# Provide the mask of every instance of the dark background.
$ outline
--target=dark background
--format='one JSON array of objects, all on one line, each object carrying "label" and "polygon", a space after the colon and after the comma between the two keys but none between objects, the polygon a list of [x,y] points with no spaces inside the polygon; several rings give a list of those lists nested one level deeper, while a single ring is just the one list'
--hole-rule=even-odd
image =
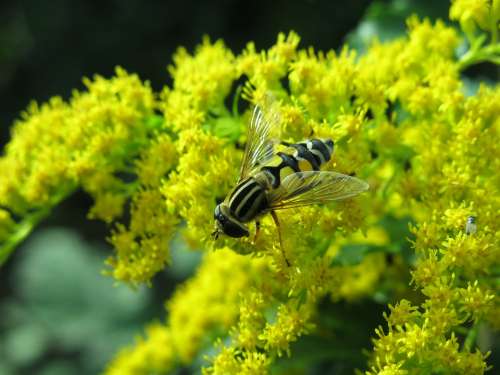
[{"label": "dark background", "polygon": [[196,1],[192,0],[172,1],[94,1],[80,0],[74,1],[56,0],[50,1],[26,0],[1,3],[0,8],[0,92],[2,141],[5,142],[9,125],[31,100],[42,102],[57,94],[67,99],[73,89],[82,88],[81,77],[99,74],[110,77],[118,64],[150,81],[156,90],[170,81],[165,67],[171,63],[171,56],[178,46],[184,46],[190,50],[201,41],[203,34],[215,39],[222,38],[233,51],[238,52],[244,48],[247,42],[253,40],[259,49],[267,48],[273,44],[279,31],[295,30],[302,37],[302,46],[314,45],[318,49],[326,50],[340,46],[346,34],[355,27],[369,4],[369,0],[356,0],[343,2],[329,1],[270,1],[266,0],[248,1]]},{"label": "dark background", "polygon": [[[279,32],[297,31],[301,38],[301,47],[313,46],[318,50],[338,49],[347,40],[357,48],[362,41],[359,24],[368,20],[372,31],[384,40],[405,32],[404,20],[410,13],[447,19],[448,1],[399,0],[371,2],[367,0],[334,1],[330,0],[275,1],[195,0],[166,1],[24,0],[20,1],[1,1],[0,6],[0,148],[9,140],[9,127],[31,100],[43,103],[53,96],[70,97],[72,89],[83,89],[82,77],[97,74],[110,77],[117,64],[151,82],[156,92],[171,81],[166,70],[176,49],[181,45],[192,51],[205,34],[213,40],[221,38],[237,54],[251,41],[255,41],[257,49],[267,49],[274,43]],[[61,204],[0,269],[0,374],[82,374],[98,372],[118,347],[131,342],[147,321],[164,318],[163,304],[178,283],[187,278],[195,267],[198,257],[182,255],[175,261],[177,266],[156,276],[151,289],[143,288],[136,292],[125,289],[119,299],[111,278],[96,279],[104,258],[112,251],[104,240],[110,231],[104,223],[86,220],[86,213],[92,202],[84,193],[78,192]],[[346,316],[361,314],[367,309],[373,312],[358,331],[367,333],[355,345],[369,348],[371,329],[382,323],[382,304],[369,303],[355,307],[337,307],[333,310]],[[337,359],[333,362],[325,361],[318,364],[317,373],[348,374],[356,364]],[[472,75],[491,72],[491,66],[470,71]],[[358,366],[362,366],[367,360],[361,356]],[[358,35],[349,34],[357,29]]]}]

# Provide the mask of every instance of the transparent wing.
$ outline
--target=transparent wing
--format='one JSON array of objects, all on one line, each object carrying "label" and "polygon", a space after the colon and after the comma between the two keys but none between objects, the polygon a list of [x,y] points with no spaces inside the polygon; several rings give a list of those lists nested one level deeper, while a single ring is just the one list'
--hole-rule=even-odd
[{"label": "transparent wing", "polygon": [[328,202],[352,197],[366,191],[369,187],[368,183],[354,177],[334,172],[326,171],[308,171],[295,173],[288,176],[283,180],[279,188],[270,192],[268,199],[270,203],[270,209],[277,210]]},{"label": "transparent wing", "polygon": [[240,171],[240,175],[239,182],[249,176],[250,172],[260,164],[264,164],[266,160],[272,157],[273,153],[273,147],[277,140],[280,119],[279,114],[274,103],[269,99],[265,106],[265,111],[258,105],[255,106],[250,124],[247,131],[247,141]]}]

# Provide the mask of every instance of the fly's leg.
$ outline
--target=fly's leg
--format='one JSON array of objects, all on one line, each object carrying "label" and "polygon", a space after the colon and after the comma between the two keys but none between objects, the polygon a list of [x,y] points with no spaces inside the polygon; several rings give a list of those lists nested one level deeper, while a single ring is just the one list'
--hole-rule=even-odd
[{"label": "fly's leg", "polygon": [[281,229],[279,221],[276,213],[274,212],[276,211],[271,210],[271,215],[277,227],[280,245],[280,248],[286,263],[289,268],[290,266],[290,264],[286,256],[284,249],[281,233]]},{"label": "fly's leg", "polygon": [[261,225],[260,226],[260,221],[257,220],[256,223],[256,230],[255,235],[253,239],[253,244],[255,245],[259,234]]}]

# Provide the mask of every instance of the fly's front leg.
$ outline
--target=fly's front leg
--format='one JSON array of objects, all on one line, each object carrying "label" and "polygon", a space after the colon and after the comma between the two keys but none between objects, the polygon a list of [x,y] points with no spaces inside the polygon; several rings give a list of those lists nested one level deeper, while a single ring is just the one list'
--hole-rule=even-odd
[{"label": "fly's front leg", "polygon": [[260,226],[260,221],[258,220],[256,220],[256,230],[255,235],[253,239],[253,244],[255,245],[259,234],[261,225]]},{"label": "fly's front leg", "polygon": [[276,213],[274,212],[276,211],[271,210],[271,215],[277,227],[279,239],[280,247],[282,253],[286,263],[289,268],[290,266],[290,264],[286,256],[286,255],[283,244],[281,233],[281,229],[279,221]]}]

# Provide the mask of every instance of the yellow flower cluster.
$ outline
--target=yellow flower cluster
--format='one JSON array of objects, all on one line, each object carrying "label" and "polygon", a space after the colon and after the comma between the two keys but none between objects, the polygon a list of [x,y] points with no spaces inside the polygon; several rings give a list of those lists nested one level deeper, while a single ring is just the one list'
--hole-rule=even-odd
[{"label": "yellow flower cluster", "polygon": [[[500,51],[498,35],[500,27],[499,25],[500,15],[500,1],[496,0],[453,0],[449,11],[450,19],[459,21],[462,29],[465,34],[470,47],[469,51],[462,57],[458,65],[461,69],[473,64],[485,61],[489,61],[498,64],[500,63]],[[487,43],[488,37],[490,43]]]},{"label": "yellow flower cluster", "polygon": [[146,329],[146,339],[138,338],[134,348],[125,348],[121,350],[106,372],[111,375],[116,375],[160,373],[165,373],[174,368],[177,361],[175,349],[172,344],[172,337],[171,330],[163,324],[157,323],[151,323]]},{"label": "yellow flower cluster", "polygon": [[462,28],[466,33],[470,35],[475,32],[476,27],[496,33],[498,30],[498,20],[500,17],[500,2],[496,0],[452,0],[452,4],[450,8],[450,19],[459,21]]},{"label": "yellow flower cluster", "polygon": [[[500,305],[498,279],[500,243],[500,159],[491,155],[500,155],[500,88],[483,85],[472,95],[466,93],[460,72],[477,61],[498,61],[500,51],[497,39],[498,1],[454,1],[450,18],[477,25],[490,36],[475,30],[468,37],[471,49],[460,58],[455,55],[461,39],[454,27],[410,17],[407,36],[385,43],[375,42],[361,57],[345,46],[340,53],[298,49],[299,36],[279,34],[276,44],[266,51],[258,51],[252,42],[237,56],[221,43],[205,39],[193,54],[180,48],[169,71],[174,81],[156,100],[148,86],[119,69],[115,79],[88,81],[88,92],[76,94],[68,105],[58,98],[39,108],[34,106],[14,128],[12,140],[0,165],[13,173],[0,177],[0,239],[9,250],[60,199],[80,185],[97,199],[89,215],[113,224],[110,240],[117,252],[108,261],[113,278],[133,284],[147,282],[169,262],[170,239],[179,230],[190,248],[207,250],[195,276],[177,289],[167,304],[166,324],[152,324],[134,346],[123,350],[109,366],[108,373],[166,373],[179,366],[202,366],[204,374],[263,374],[271,372],[278,357],[293,356],[293,343],[314,331],[322,313],[320,301],[353,301],[368,298],[390,303],[386,329],[378,327],[367,374],[419,374],[427,372],[481,374],[488,369],[487,350],[477,348],[475,340],[478,328],[499,329]],[[223,238],[212,241],[214,207],[235,184],[253,104],[260,103],[271,93],[276,99],[283,140],[292,142],[313,137],[335,139],[336,154],[325,168],[357,176],[371,183],[369,193],[333,205],[305,207],[279,214],[285,248],[280,248],[276,228],[269,217],[263,217],[260,236],[255,244],[246,239]],[[130,200],[130,221],[117,224],[125,202]],[[476,217],[476,230],[465,230],[470,216]],[[244,98],[251,103],[241,110]],[[239,79],[243,87],[234,87]]]},{"label": "yellow flower cluster", "polygon": [[226,332],[235,324],[240,312],[239,305],[252,288],[262,289],[269,286],[271,280],[268,262],[262,259],[255,259],[237,254],[227,248],[206,255],[195,276],[179,287],[173,297],[167,303],[168,315],[166,324],[155,323],[146,328],[146,338],[140,338],[134,347],[123,349],[109,366],[107,374],[134,374],[165,373],[179,363],[189,365],[207,342],[207,331]]},{"label": "yellow flower cluster", "polygon": [[169,262],[168,244],[174,233],[179,221],[176,217],[169,215],[159,188],[165,175],[172,169],[178,159],[173,142],[167,134],[156,134],[155,138],[148,141],[147,148],[141,151],[134,165],[134,173],[138,178],[128,187],[132,189],[130,213],[131,217],[129,225],[117,224],[109,240],[113,245],[116,251],[116,255],[108,259],[107,264],[112,267],[111,273],[114,278],[132,283],[147,282]]},{"label": "yellow flower cluster", "polygon": [[122,214],[124,204],[131,192],[131,187],[118,177],[118,173],[126,173],[134,158],[145,145],[156,126],[154,119],[155,102],[154,95],[148,84],[142,83],[136,75],[130,75],[118,67],[115,77],[108,80],[98,76],[92,80],[84,79],[88,92],[83,93],[75,92],[69,103],[65,103],[60,97],[40,106],[33,102],[12,127],[12,138],[0,159],[0,204],[2,208],[2,228],[0,232],[0,259],[4,259],[41,219],[49,214],[52,207],[80,186],[95,198],[95,205],[89,213],[90,217],[103,219],[108,222]]}]

